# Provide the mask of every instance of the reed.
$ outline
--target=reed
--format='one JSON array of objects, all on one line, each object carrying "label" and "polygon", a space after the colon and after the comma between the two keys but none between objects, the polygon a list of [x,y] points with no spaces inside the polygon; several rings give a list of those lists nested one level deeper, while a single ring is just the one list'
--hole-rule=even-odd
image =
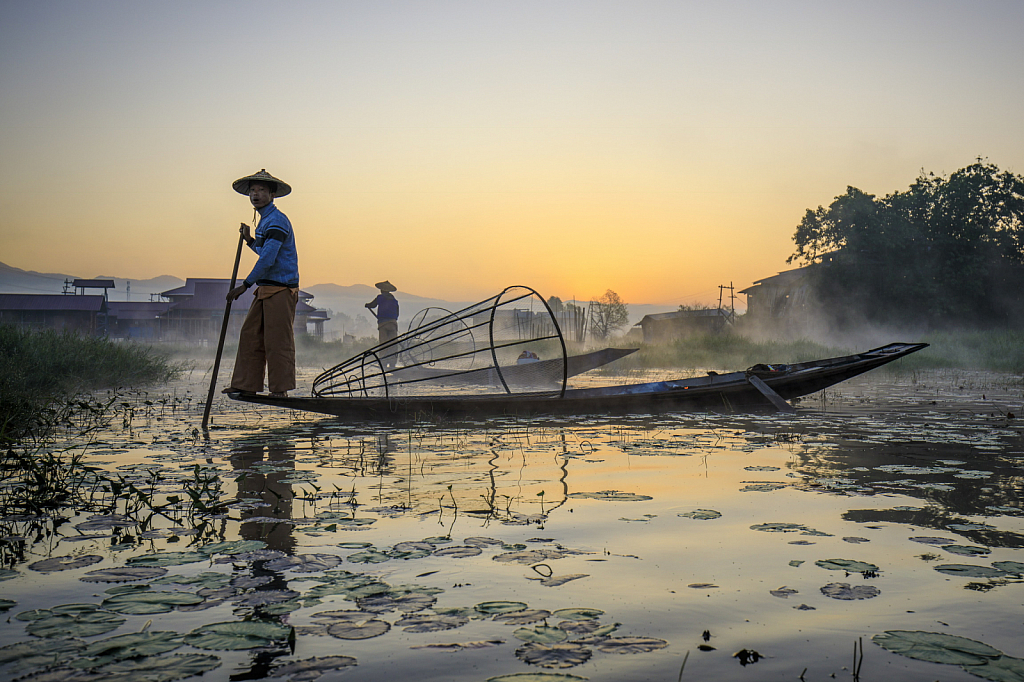
[{"label": "reed", "polygon": [[66,331],[28,329],[11,325],[0,325],[0,442],[10,442],[29,437],[42,437],[74,411],[73,399],[81,392],[97,389],[147,385],[172,379],[182,372],[183,367],[170,361],[151,347],[132,343],[118,343],[105,338],[85,336]]}]

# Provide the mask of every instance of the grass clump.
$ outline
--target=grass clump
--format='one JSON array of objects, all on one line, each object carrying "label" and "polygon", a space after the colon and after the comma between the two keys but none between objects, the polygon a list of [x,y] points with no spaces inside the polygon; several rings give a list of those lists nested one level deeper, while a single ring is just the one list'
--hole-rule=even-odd
[{"label": "grass clump", "polygon": [[29,329],[11,325],[0,325],[0,442],[11,442],[30,437],[41,437],[67,417],[68,404],[82,391],[125,386],[137,386],[170,380],[179,374],[182,368],[169,362],[167,358],[150,347],[131,343],[117,343],[106,338],[86,336],[67,331]]}]

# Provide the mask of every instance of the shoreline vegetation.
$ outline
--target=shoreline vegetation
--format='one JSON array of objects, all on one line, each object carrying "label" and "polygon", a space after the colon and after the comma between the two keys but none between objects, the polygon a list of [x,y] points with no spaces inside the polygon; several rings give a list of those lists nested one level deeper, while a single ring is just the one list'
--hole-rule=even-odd
[{"label": "shoreline vegetation", "polygon": [[77,405],[76,400],[82,393],[107,388],[137,387],[170,381],[180,375],[185,368],[181,362],[173,362],[163,353],[154,347],[132,343],[117,343],[106,338],[87,336],[67,331],[31,329],[5,324],[0,326],[0,444],[45,437],[61,424],[67,422]]}]

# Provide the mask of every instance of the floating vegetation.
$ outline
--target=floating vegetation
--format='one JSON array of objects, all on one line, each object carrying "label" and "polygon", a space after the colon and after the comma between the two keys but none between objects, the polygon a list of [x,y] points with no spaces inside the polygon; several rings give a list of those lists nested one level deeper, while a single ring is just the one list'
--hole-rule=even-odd
[{"label": "floating vegetation", "polygon": [[878,566],[866,562],[844,559],[829,559],[815,561],[815,565],[828,570],[840,570],[852,573],[856,573],[875,572],[879,570]]},{"label": "floating vegetation", "polygon": [[722,514],[716,510],[702,509],[695,509],[697,510],[677,514],[678,517],[689,518],[697,520],[711,520],[721,518]]},{"label": "floating vegetation", "polygon": [[567,496],[572,499],[590,499],[610,501],[644,501],[654,499],[650,496],[640,494],[623,492],[611,490],[596,492],[583,492],[571,493]]},{"label": "floating vegetation", "polygon": [[581,644],[575,643],[562,643],[546,644],[538,642],[531,642],[517,649],[514,654],[526,663],[546,668],[556,668],[560,669],[569,668],[586,662],[592,657],[593,652]]},{"label": "floating vegetation", "polygon": [[199,649],[218,650],[244,650],[284,643],[292,632],[291,628],[275,623],[263,621],[235,621],[208,624],[195,629],[184,637],[186,643]]},{"label": "floating vegetation", "polygon": [[831,583],[821,587],[821,592],[826,596],[834,599],[845,600],[858,600],[869,599],[877,596],[881,593],[879,589],[870,585],[861,585],[852,587],[847,583]]},{"label": "floating vegetation", "polygon": [[102,556],[94,555],[70,556],[66,556],[54,557],[33,563],[28,566],[29,569],[37,572],[46,573],[82,568],[102,561]]}]

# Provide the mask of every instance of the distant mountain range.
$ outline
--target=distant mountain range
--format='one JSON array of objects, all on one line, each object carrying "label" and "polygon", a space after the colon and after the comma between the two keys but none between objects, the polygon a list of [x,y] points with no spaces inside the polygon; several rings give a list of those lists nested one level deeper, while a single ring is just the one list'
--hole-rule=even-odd
[{"label": "distant mountain range", "polygon": [[[130,300],[140,301],[183,285],[186,281],[176,276],[164,275],[148,279],[130,279],[100,275],[83,276],[60,273],[46,273],[24,270],[0,262],[0,293],[47,294],[58,294],[63,291],[66,281],[77,279],[112,279],[116,286],[107,293],[111,301],[129,300],[127,285],[130,281]],[[361,336],[375,333],[376,325],[372,315],[364,306],[379,293],[371,285],[357,284],[345,286],[331,283],[325,283],[301,288],[314,296],[313,306],[331,311],[332,319],[326,323],[325,330],[332,336],[349,333]],[[403,331],[413,315],[427,307],[437,307],[455,311],[471,305],[477,301],[456,302],[430,298],[399,291],[395,294],[401,305],[400,325]],[[641,304],[629,304],[630,322],[635,323],[648,314],[673,311],[673,306]]]}]

